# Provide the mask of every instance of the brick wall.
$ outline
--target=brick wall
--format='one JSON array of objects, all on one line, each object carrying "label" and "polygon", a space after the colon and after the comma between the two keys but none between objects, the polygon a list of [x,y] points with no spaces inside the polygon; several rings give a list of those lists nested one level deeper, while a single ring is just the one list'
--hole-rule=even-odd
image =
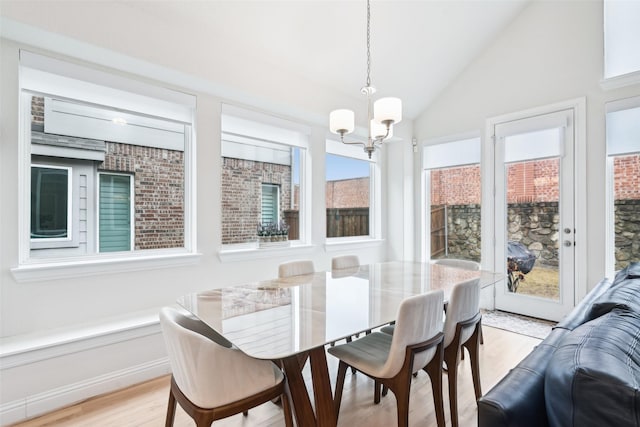
[{"label": "brick wall", "polygon": [[640,200],[640,154],[633,154],[635,155],[619,156],[614,159],[614,184],[615,182],[614,196],[615,200]]},{"label": "brick wall", "polygon": [[184,159],[183,152],[178,151],[132,145],[119,143],[107,142],[104,162],[97,168],[102,171],[129,173],[134,175],[135,250],[184,247]]},{"label": "brick wall", "polygon": [[[508,190],[507,197],[507,203],[513,203],[550,202],[559,200],[559,161],[555,159],[547,159],[514,164],[507,167]],[[433,205],[451,205],[478,204],[481,200],[481,178],[479,165],[474,165],[431,171],[431,199]],[[614,159],[615,200],[640,200],[640,155],[622,156]]]},{"label": "brick wall", "polygon": [[37,97],[33,96],[32,99],[31,106],[32,120],[32,124],[39,125],[44,125],[44,97]]},{"label": "brick wall", "polygon": [[465,166],[431,171],[431,205],[450,205],[481,204],[481,178],[479,165]]},{"label": "brick wall", "polygon": [[291,199],[291,166],[222,157],[222,244],[249,242],[257,239],[256,228],[261,219],[261,195],[263,183],[280,185],[280,199],[281,217],[284,218],[284,210],[290,209]]},{"label": "brick wall", "polygon": [[356,208],[369,207],[369,197],[370,181],[368,176],[363,178],[358,178],[330,181],[326,181],[326,189],[325,196],[327,209],[338,208]]}]

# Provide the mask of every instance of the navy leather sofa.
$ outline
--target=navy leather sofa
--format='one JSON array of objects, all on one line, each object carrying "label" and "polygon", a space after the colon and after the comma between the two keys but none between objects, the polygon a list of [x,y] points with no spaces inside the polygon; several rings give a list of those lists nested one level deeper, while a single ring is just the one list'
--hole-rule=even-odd
[{"label": "navy leather sofa", "polygon": [[636,262],[619,271],[613,281],[606,279],[597,284],[571,313],[521,362],[478,401],[478,427],[601,427],[605,426],[628,427],[640,427],[640,262]]}]

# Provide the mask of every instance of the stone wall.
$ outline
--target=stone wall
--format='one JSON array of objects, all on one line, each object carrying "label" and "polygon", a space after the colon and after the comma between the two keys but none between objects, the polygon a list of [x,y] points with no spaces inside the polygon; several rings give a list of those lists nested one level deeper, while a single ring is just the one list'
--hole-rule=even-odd
[{"label": "stone wall", "polygon": [[446,207],[447,219],[447,245],[448,253],[447,257],[471,260],[478,262],[481,260],[481,206],[478,204],[471,204],[467,205],[452,205]]},{"label": "stone wall", "polygon": [[[558,266],[558,226],[559,220],[557,203],[548,202],[546,203],[521,203],[508,205],[508,240],[521,242],[533,253],[538,257],[537,263],[549,266]],[[447,206],[447,243],[448,257],[480,261],[481,233],[481,206],[476,204]]]},{"label": "stone wall", "polygon": [[101,171],[128,173],[134,175],[135,250],[184,247],[184,157],[183,152],[179,151],[131,145],[119,143],[107,142],[104,162],[97,167]]},{"label": "stone wall", "polygon": [[615,218],[615,269],[617,270],[625,267],[631,261],[640,261],[640,200],[636,199],[629,199],[627,200],[616,200],[614,204]]},{"label": "stone wall", "polygon": [[257,226],[261,220],[262,183],[280,185],[280,200],[281,218],[284,218],[284,210],[290,209],[291,201],[291,167],[287,165],[281,165],[240,159],[222,158],[222,244],[250,242],[257,240]]},{"label": "stone wall", "polygon": [[507,223],[509,240],[520,242],[526,246],[537,258],[536,265],[558,266],[559,230],[559,214],[557,202],[544,202],[542,203],[530,203],[508,204]]}]

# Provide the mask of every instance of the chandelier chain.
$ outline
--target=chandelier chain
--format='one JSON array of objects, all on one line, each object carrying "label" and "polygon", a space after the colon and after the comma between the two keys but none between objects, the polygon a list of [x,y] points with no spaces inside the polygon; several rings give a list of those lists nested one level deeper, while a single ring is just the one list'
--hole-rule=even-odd
[{"label": "chandelier chain", "polygon": [[370,46],[370,2],[371,1],[367,0],[367,72],[366,87],[371,87],[370,70],[371,63]]}]

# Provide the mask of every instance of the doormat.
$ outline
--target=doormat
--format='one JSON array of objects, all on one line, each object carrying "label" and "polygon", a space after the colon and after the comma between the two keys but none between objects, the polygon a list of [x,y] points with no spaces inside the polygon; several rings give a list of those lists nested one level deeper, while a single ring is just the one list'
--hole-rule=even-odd
[{"label": "doormat", "polygon": [[540,339],[546,338],[551,331],[552,327],[556,325],[556,322],[549,321],[525,316],[497,310],[482,310],[482,324],[493,327],[529,336]]}]

